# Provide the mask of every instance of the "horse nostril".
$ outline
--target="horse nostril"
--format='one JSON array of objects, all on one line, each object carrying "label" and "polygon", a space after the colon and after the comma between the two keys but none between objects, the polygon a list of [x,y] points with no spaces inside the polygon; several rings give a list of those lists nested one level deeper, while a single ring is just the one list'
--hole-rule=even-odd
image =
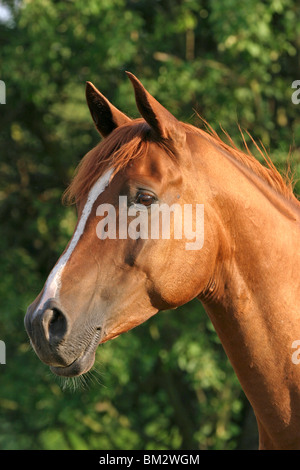
[{"label": "horse nostril", "polygon": [[66,334],[67,330],[67,321],[65,316],[61,310],[55,307],[55,308],[50,309],[46,312],[44,312],[44,317],[43,322],[46,336],[50,342],[59,340],[63,338]]}]

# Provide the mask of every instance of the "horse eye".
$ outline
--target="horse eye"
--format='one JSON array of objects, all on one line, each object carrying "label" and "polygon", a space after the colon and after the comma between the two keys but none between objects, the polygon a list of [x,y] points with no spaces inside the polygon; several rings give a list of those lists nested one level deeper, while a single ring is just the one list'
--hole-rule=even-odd
[{"label": "horse eye", "polygon": [[141,204],[145,206],[149,206],[155,201],[155,197],[153,195],[146,193],[138,193],[136,197],[136,203]]}]

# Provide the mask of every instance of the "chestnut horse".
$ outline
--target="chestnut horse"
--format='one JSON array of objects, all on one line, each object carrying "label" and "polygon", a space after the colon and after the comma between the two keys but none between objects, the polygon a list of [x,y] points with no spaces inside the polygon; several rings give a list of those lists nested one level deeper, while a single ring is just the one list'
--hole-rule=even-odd
[{"label": "chestnut horse", "polygon": [[[300,270],[299,235],[300,204],[294,195],[290,184],[284,181],[273,165],[263,166],[247,151],[243,152],[223,142],[217,135],[180,122],[155,99],[132,74],[127,73],[133,85],[141,119],[132,120],[116,108],[88,81],[86,89],[87,102],[96,127],[104,139],[83,158],[65,197],[77,203],[78,221],[72,238],[50,274],[42,291],[27,310],[25,325],[36,353],[57,375],[72,376],[83,374],[92,367],[98,345],[140,324],[161,310],[176,308],[197,297],[203,303],[256,415],[260,438],[260,449],[300,449],[300,365],[292,360],[295,341],[300,340],[299,274]],[[153,204],[192,204],[196,202],[204,205],[204,243],[200,250],[186,250],[186,239],[162,239],[97,237],[98,207],[108,203],[119,213],[118,196],[126,196],[130,207],[135,204],[148,214]]]}]

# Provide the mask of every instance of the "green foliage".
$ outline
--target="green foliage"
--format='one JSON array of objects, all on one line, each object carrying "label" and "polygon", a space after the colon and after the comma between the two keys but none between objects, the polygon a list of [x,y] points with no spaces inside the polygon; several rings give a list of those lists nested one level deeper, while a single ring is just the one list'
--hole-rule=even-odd
[{"label": "green foliage", "polygon": [[240,1],[175,0],[77,0],[62,2],[51,0],[4,1],[12,13],[10,20],[0,23],[0,78],[6,82],[8,103],[0,108],[0,202],[1,231],[0,338],[7,344],[7,366],[0,366],[0,449],[230,449],[239,446],[247,404],[238,382],[215,333],[200,304],[195,302],[171,312],[161,313],[136,329],[98,348],[96,369],[83,381],[59,382],[30,350],[23,323],[26,308],[39,292],[49,272],[71,236],[76,220],[74,209],[61,206],[61,196],[82,156],[99,141],[84,100],[85,80],[92,81],[118,107],[134,117],[137,113],[131,86],[123,71],[129,70],[137,75],[155,96],[180,119],[199,125],[194,109],[216,128],[221,124],[237,142],[241,142],[237,122],[257,139],[261,139],[278,167],[285,171],[286,158],[291,146],[296,176],[300,176],[299,153],[300,125],[299,108],[291,102],[291,85],[298,77],[300,24],[298,3],[294,0]]}]

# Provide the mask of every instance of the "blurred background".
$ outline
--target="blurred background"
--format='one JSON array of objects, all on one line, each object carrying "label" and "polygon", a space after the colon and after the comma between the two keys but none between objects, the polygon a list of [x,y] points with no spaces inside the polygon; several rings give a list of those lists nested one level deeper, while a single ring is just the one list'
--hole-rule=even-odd
[{"label": "blurred background", "polygon": [[0,306],[0,339],[6,342],[6,365],[0,365],[0,449],[256,449],[257,431],[252,411],[211,324],[199,302],[195,301],[172,312],[162,312],[141,326],[98,348],[96,367],[82,380],[59,381],[39,360],[30,348],[23,324],[26,309],[40,291],[48,274],[70,238],[76,222],[75,207],[63,207],[61,197],[83,155],[99,141],[85,101],[85,81],[91,81],[118,107],[132,117],[138,117],[131,84],[123,71],[128,70],[135,74],[158,100],[181,120],[200,126],[199,113],[221,134],[220,124],[241,147],[242,141],[237,124],[249,131],[257,141],[261,140],[278,168],[286,172],[288,154],[296,177],[300,175],[300,106],[292,103],[292,82],[300,78],[300,3],[296,0],[227,0],[223,2],[215,0],[17,0],[0,2],[0,79],[6,83],[6,105],[0,105],[0,247],[1,251]]}]

